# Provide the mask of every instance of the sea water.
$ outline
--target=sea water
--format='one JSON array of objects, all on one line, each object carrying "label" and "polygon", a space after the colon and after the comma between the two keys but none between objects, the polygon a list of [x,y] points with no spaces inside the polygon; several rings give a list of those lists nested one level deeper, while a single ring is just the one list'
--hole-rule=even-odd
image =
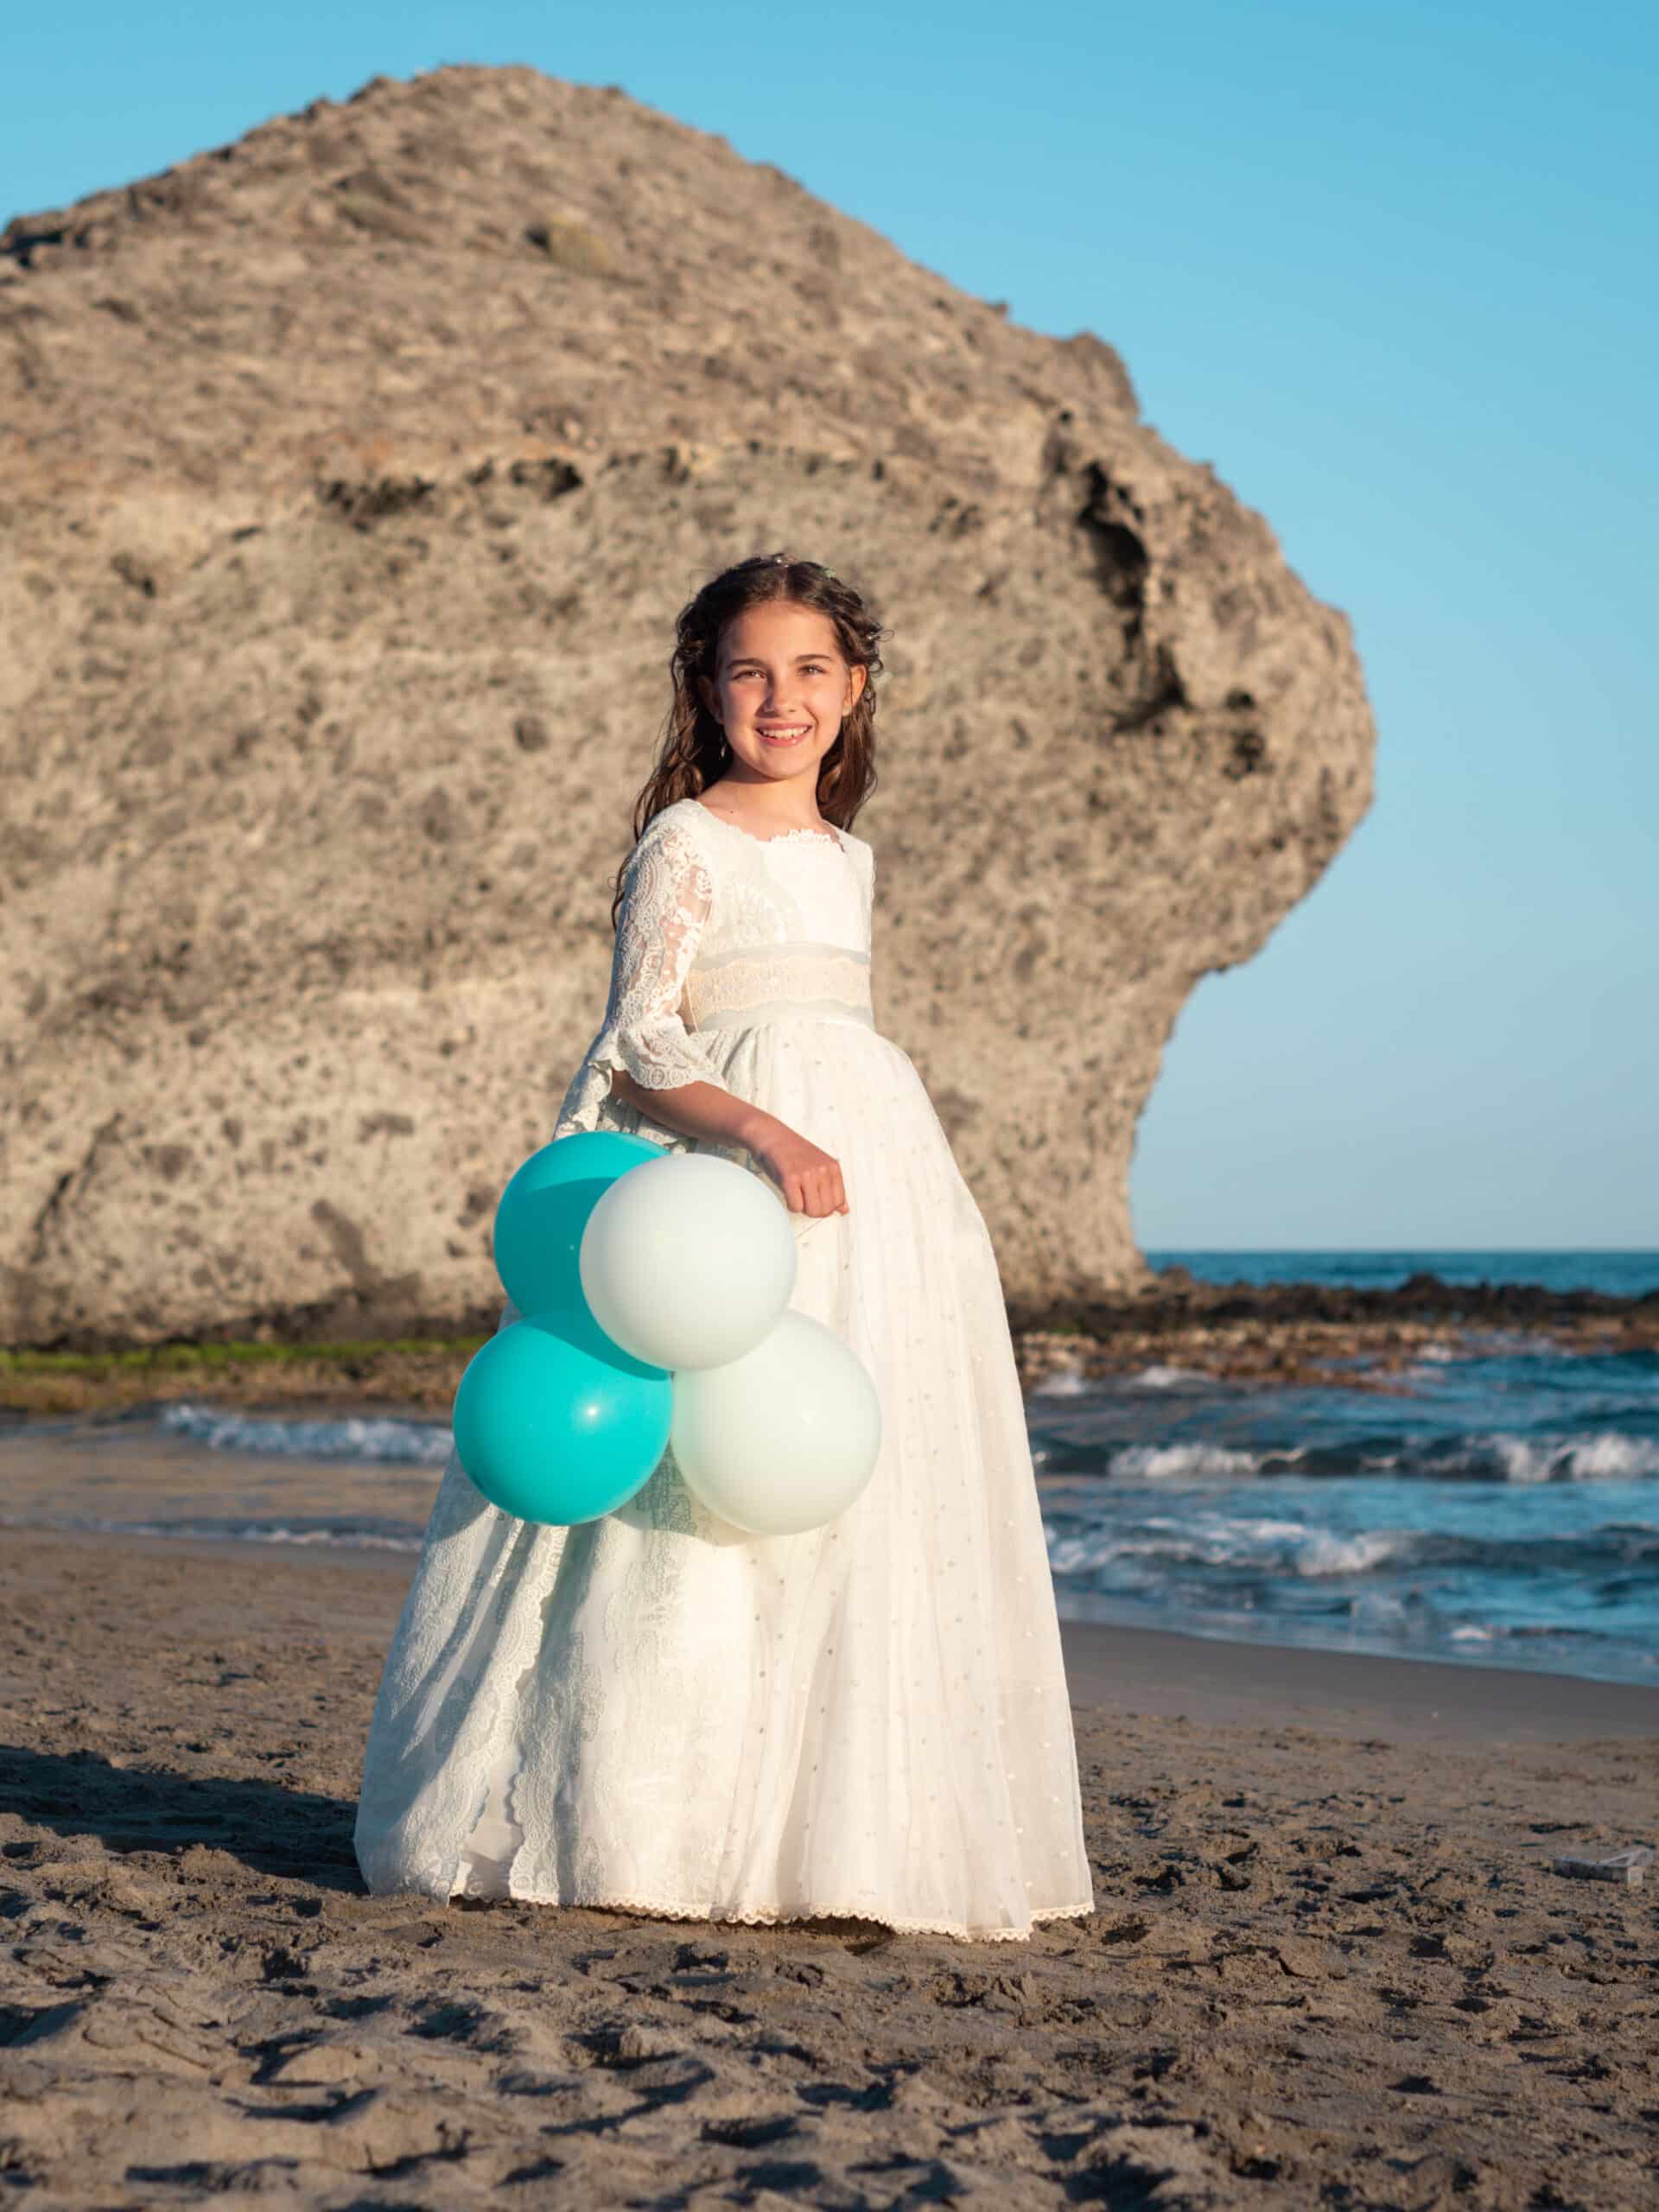
[{"label": "sea water", "polygon": [[[1562,1354],[1530,1332],[1465,1330],[1379,1389],[1338,1382],[1319,1388],[1242,1387],[1163,1363],[1103,1382],[1063,1370],[1029,1395],[1027,1419],[1058,1604],[1063,1617],[1174,1629],[1212,1637],[1503,1665],[1659,1686],[1659,1357],[1647,1351]],[[31,1422],[0,1433],[0,1524],[416,1553],[449,1440],[447,1422],[377,1414],[296,1417],[181,1403],[109,1419]],[[1216,1281],[1332,1281],[1381,1288],[1428,1271],[1450,1282],[1516,1281],[1643,1295],[1659,1288],[1659,1254],[1149,1254]]]},{"label": "sea water", "polygon": [[[1649,1351],[1564,1354],[1530,1332],[1462,1330],[1382,1389],[1241,1387],[1163,1364],[1103,1383],[1061,1371],[1027,1399],[1028,1420],[1059,1607],[1068,1617],[1157,1625],[1223,1638],[1504,1665],[1659,1685],[1659,1357]],[[1523,1283],[1642,1298],[1659,1290],[1659,1252],[1156,1252],[1147,1257],[1214,1282],[1318,1282],[1384,1291],[1426,1273],[1454,1285]]]}]

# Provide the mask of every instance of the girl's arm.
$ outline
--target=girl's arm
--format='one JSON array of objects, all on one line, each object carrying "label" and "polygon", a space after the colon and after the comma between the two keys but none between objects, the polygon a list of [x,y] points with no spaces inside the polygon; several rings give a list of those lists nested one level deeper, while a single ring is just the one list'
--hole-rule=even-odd
[{"label": "girl's arm", "polygon": [[645,1090],[624,1071],[613,1071],[611,1090],[662,1123],[686,1135],[741,1145],[767,1168],[783,1192],[788,1210],[816,1216],[849,1211],[838,1161],[788,1125],[716,1084],[694,1081],[664,1090]]},{"label": "girl's arm", "polygon": [[848,1210],[839,1166],[835,1159],[777,1118],[731,1091],[677,1011],[713,898],[713,880],[691,835],[677,823],[642,838],[630,858],[619,916],[610,1001],[594,1058],[610,1071],[612,1090],[651,1118],[688,1136],[743,1147],[774,1175],[791,1210],[815,1215]]},{"label": "girl's arm", "polygon": [[645,1090],[623,1068],[612,1070],[611,1091],[654,1120],[684,1135],[757,1150],[757,1141],[774,1119],[716,1082],[692,1080],[663,1090]]}]

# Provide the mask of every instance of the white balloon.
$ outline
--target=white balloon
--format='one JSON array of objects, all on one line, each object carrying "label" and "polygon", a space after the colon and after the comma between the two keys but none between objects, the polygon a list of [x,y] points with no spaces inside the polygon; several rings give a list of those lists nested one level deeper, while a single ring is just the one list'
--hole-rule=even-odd
[{"label": "white balloon", "polygon": [[728,1363],[760,1344],[787,1306],[796,1281],[797,1244],[781,1197],[757,1174],[714,1154],[670,1154],[623,1172],[593,1205],[579,1250],[579,1274],[586,1302],[601,1329],[627,1353],[663,1369],[698,1370]]},{"label": "white balloon", "polygon": [[876,1387],[861,1359],[835,1332],[811,1317],[789,1310],[757,1346],[728,1364],[674,1375],[671,1447],[689,1489],[710,1512],[741,1529],[760,1535],[793,1534],[823,1524],[848,1509],[868,1484],[875,1465],[881,1437],[881,1414]]}]

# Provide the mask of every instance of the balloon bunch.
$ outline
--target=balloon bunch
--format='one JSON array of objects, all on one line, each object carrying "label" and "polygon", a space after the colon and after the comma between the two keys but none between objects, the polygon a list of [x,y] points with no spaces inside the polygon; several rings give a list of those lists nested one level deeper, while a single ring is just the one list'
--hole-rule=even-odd
[{"label": "balloon bunch", "polygon": [[453,1414],[454,1446],[466,1474],[489,1501],[518,1518],[567,1525],[598,1517],[625,1503],[648,1481],[670,1443],[688,1489],[715,1516],[751,1534],[791,1534],[819,1525],[847,1509],[869,1480],[879,1450],[881,1417],[874,1384],[861,1361],[830,1328],[787,1307],[796,1281],[797,1246],[786,1211],[757,1174],[710,1154],[671,1154],[644,1139],[594,1131],[572,1135],[537,1150],[512,1177],[497,1210],[493,1242],[499,1274],[522,1317],[482,1345],[460,1379]]}]

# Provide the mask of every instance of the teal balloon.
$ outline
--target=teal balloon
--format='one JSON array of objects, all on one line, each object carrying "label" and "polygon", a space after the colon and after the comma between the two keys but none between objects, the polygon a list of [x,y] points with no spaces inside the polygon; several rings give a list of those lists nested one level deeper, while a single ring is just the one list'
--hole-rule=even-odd
[{"label": "teal balloon", "polygon": [[492,1503],[522,1520],[569,1525],[601,1516],[631,1498],[652,1475],[666,1447],[672,1421],[672,1379],[669,1371],[634,1359],[605,1337],[584,1310],[579,1313],[530,1316],[500,1331],[480,1348],[462,1374],[452,1414],[455,1450],[468,1478]]},{"label": "teal balloon", "polygon": [[493,1231],[494,1257],[502,1283],[520,1314],[530,1315],[587,1309],[578,1272],[582,1237],[594,1205],[620,1174],[645,1160],[663,1157],[663,1147],[646,1140],[609,1131],[575,1133],[540,1148],[522,1164],[508,1183],[498,1206]]}]

